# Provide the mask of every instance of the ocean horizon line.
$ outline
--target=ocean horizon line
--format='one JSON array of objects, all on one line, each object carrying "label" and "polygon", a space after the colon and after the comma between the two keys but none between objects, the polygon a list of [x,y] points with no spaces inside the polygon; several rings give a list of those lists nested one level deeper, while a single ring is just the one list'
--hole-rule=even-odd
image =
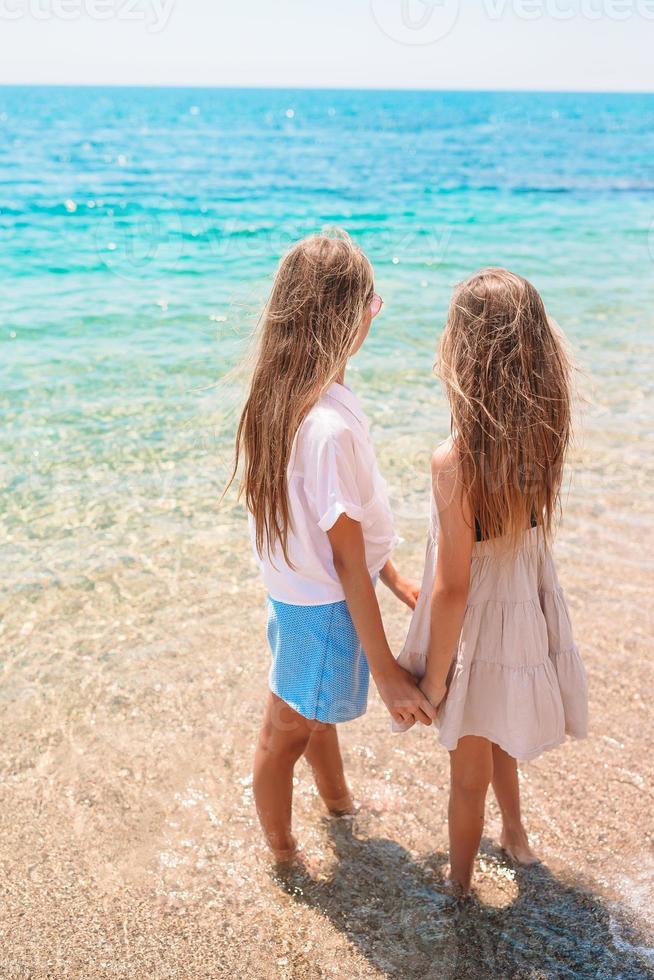
[{"label": "ocean horizon line", "polygon": [[246,85],[185,83],[171,84],[147,82],[22,82],[0,81],[0,89],[18,90],[22,89],[121,90],[183,91],[286,92],[323,92],[327,93],[362,92],[423,94],[501,94],[534,95],[632,96],[654,96],[654,90],[632,89],[568,89],[564,88],[458,87],[439,86],[429,87],[362,85],[358,86],[342,85],[333,86],[311,85]]}]

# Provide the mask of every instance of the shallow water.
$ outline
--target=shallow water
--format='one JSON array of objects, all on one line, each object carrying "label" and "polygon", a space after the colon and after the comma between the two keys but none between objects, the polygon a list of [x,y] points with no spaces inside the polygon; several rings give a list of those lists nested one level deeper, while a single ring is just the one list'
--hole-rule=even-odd
[{"label": "shallow water", "polygon": [[[2,598],[1,862],[7,870],[2,965],[8,976],[273,976],[652,976],[651,714],[653,207],[654,98],[650,96],[0,89],[0,255],[4,275],[0,401]],[[426,731],[393,739],[374,696],[369,716],[343,730],[351,781],[374,804],[349,833],[324,823],[305,771],[298,771],[297,827],[318,869],[293,895],[267,877],[252,805],[249,769],[266,677],[261,588],[249,553],[242,512],[232,497],[217,507],[228,463],[237,387],[218,382],[240,356],[281,251],[298,235],[332,224],[346,225],[371,255],[385,308],[349,375],[370,417],[404,545],[397,558],[408,571],[421,572],[429,451],[449,431],[445,405],[429,370],[452,283],[482,264],[503,263],[532,278],[572,343],[580,369],[579,437],[571,462],[557,554],[591,681],[592,738],[562,747],[523,769],[524,810],[547,867],[535,875],[515,874],[497,851],[498,815],[491,803],[476,912],[454,915],[437,888],[446,847],[446,760]],[[393,648],[402,643],[407,617],[383,598]]]},{"label": "shallow water", "polygon": [[532,278],[576,350],[586,414],[574,492],[590,506],[592,519],[627,525],[636,538],[647,528],[646,503],[653,470],[651,453],[654,223],[654,96],[249,91],[18,89],[0,90],[0,257],[5,274],[2,309],[4,351],[0,405],[4,519],[15,588],[33,582],[29,542],[38,539],[50,578],[79,563],[95,566],[126,543],[127,524],[144,540],[184,524],[184,509],[216,518],[213,503],[226,469],[231,426],[225,389],[210,387],[239,356],[281,251],[297,236],[331,224],[345,225],[370,254],[385,305],[368,345],[354,363],[351,377],[373,420],[401,519],[415,514],[429,448],[447,434],[447,412],[429,370],[452,284],[482,264],[503,263]]}]

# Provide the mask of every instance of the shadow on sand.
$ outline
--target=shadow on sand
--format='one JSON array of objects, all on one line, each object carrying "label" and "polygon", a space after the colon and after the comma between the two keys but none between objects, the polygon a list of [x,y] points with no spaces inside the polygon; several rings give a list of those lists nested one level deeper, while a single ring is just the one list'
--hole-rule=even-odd
[{"label": "shadow on sand", "polygon": [[490,876],[509,886],[503,908],[476,899],[458,906],[442,889],[445,854],[437,853],[418,864],[405,849],[389,839],[357,837],[350,822],[326,821],[337,864],[326,880],[298,871],[276,880],[295,900],[320,911],[379,972],[388,977],[448,980],[504,980],[508,978],[620,978],[634,980],[654,977],[652,954],[645,934],[629,921],[624,911],[578,884],[571,886],[558,879],[542,864],[524,870],[507,863],[499,849],[484,837],[481,854]]}]

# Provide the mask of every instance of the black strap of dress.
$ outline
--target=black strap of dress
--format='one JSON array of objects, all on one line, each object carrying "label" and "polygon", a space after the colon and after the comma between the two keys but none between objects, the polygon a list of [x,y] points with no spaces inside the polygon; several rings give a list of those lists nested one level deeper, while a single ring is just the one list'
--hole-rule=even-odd
[{"label": "black strap of dress", "polygon": [[[485,539],[483,539],[481,533],[481,527],[479,523],[478,519],[475,515],[475,538],[478,543]],[[531,526],[532,528],[537,526],[538,522],[537,523],[536,515],[532,512]]]}]

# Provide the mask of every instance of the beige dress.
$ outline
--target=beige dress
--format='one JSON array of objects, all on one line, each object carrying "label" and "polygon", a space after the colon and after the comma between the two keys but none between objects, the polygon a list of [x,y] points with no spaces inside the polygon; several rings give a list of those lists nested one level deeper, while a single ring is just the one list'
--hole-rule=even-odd
[{"label": "beige dress", "polygon": [[[578,738],[587,736],[587,675],[573,638],[569,612],[550,552],[545,546],[538,526],[527,531],[517,555],[503,553],[487,540],[473,545],[470,589],[459,642],[447,679],[447,695],[440,708],[436,722],[440,742],[450,751],[464,735],[477,735],[489,739],[519,761],[527,761],[563,742],[566,734]],[[424,675],[430,632],[430,602],[435,574],[439,523],[436,503],[432,494],[430,527],[422,587],[399,663],[417,677]]]}]

